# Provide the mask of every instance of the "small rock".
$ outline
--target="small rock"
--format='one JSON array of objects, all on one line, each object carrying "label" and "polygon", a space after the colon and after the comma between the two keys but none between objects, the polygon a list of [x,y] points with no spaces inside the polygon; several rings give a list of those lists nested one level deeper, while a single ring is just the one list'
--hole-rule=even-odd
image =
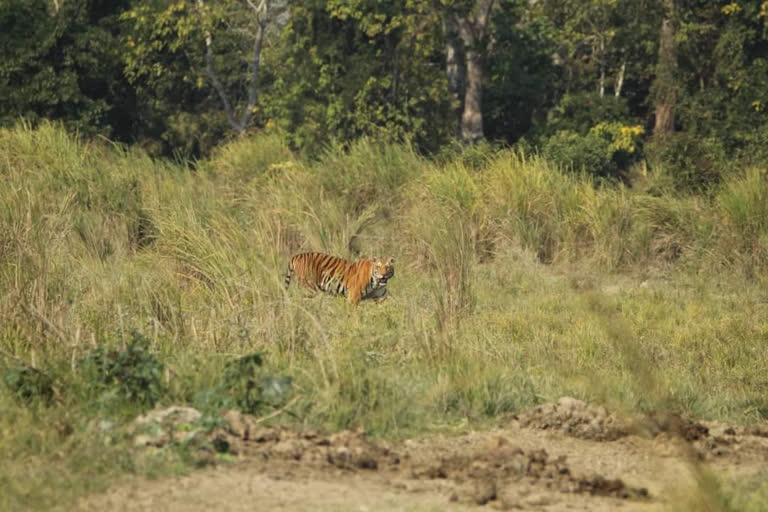
[{"label": "small rock", "polygon": [[483,505],[496,498],[496,486],[494,481],[490,480],[476,480],[473,496],[473,500],[479,505]]},{"label": "small rock", "polygon": [[194,423],[200,420],[202,416],[200,412],[193,408],[180,406],[169,406],[171,407],[155,409],[144,415],[140,416],[134,420],[134,426],[137,427],[149,423],[155,423],[168,426],[173,425]]},{"label": "small rock", "polygon": [[229,423],[229,431],[234,435],[244,439],[248,438],[248,426],[243,417],[244,416],[240,411],[234,410],[228,410],[223,414],[223,418]]}]

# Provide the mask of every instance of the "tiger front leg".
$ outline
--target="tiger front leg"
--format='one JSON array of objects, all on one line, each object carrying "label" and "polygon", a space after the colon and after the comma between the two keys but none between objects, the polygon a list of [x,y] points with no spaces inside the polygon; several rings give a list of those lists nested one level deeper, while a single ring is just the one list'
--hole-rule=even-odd
[{"label": "tiger front leg", "polygon": [[360,287],[356,286],[351,286],[347,291],[347,296],[349,303],[356,307],[359,303],[362,298],[362,291],[363,291]]}]

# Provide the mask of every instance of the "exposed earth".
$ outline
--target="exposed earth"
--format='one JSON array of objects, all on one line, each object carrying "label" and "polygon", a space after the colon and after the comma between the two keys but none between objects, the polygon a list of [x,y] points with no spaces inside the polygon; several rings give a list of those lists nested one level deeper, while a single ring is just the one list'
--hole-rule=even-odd
[{"label": "exposed earth", "polygon": [[[536,510],[643,511],[670,509],[694,489],[702,467],[730,478],[749,478],[768,470],[768,426],[744,428],[712,423],[695,423],[676,416],[653,415],[639,419],[621,420],[602,409],[568,397],[509,418],[503,429],[396,442],[369,441],[362,432],[344,431],[329,435],[262,426],[257,418],[230,410],[225,416],[230,425],[205,433],[175,426],[192,423],[200,414],[192,409],[178,408],[158,411],[137,420],[135,440],[140,449],[151,450],[164,445],[172,437],[181,442],[195,442],[200,457],[215,460],[215,453],[229,453],[237,462],[221,464],[180,477],[153,481],[137,478],[114,486],[105,493],[81,500],[77,510],[239,511],[244,510],[311,511],[386,511]],[[160,426],[152,433],[138,434],[148,425]]]}]

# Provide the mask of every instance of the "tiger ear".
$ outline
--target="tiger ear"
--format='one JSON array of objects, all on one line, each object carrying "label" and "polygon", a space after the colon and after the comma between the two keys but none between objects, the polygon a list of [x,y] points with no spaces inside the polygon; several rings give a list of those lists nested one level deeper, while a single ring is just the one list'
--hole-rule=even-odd
[{"label": "tiger ear", "polygon": [[395,263],[395,259],[392,257],[389,258],[390,263]]}]

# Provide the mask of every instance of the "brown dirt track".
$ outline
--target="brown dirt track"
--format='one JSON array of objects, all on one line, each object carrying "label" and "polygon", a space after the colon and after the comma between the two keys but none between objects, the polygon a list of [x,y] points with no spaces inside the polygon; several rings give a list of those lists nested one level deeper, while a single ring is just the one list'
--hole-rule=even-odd
[{"label": "brown dirt track", "polygon": [[731,477],[750,476],[768,470],[768,428],[739,429],[712,423],[695,423],[673,416],[656,416],[623,423],[602,409],[565,397],[556,404],[547,404],[510,419],[504,429],[391,443],[368,441],[361,432],[345,431],[330,435],[259,426],[255,418],[229,411],[230,428],[212,433],[213,442],[238,458],[238,462],[198,471],[184,477],[152,481],[137,478],[79,502],[78,510],[134,511],[139,510],[195,511],[211,510],[342,511],[534,510],[647,511],[664,509],[694,489],[698,468],[704,466]]}]

